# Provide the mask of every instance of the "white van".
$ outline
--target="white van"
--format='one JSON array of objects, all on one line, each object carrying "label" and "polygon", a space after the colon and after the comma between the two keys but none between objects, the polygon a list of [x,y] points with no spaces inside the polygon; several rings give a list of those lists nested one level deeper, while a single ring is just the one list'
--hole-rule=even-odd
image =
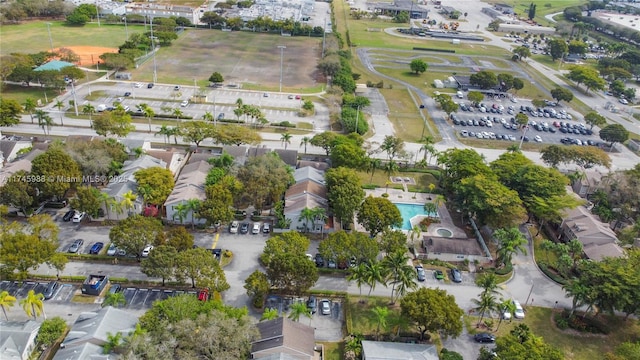
[{"label": "white van", "polygon": [[97,106],[96,109],[97,112],[102,112],[106,110],[107,108],[108,107],[104,104],[101,104]]},{"label": "white van", "polygon": [[461,91],[457,91],[456,96],[458,97],[456,98],[463,99],[464,97],[463,92]]}]

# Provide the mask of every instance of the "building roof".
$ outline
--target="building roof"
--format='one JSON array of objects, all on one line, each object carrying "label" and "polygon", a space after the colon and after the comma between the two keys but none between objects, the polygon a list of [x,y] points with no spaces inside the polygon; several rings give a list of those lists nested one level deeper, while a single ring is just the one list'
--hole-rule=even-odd
[{"label": "building roof", "polygon": [[427,253],[450,254],[468,255],[485,256],[477,241],[473,239],[463,238],[428,236],[423,236],[423,246]]},{"label": "building roof", "polygon": [[316,195],[309,193],[305,193],[298,196],[291,198],[285,199],[285,207],[283,211],[285,215],[299,213],[302,209],[307,208],[312,209],[316,207],[321,207],[326,209],[328,202],[327,200]]},{"label": "building roof", "polygon": [[[135,327],[138,320],[136,316],[132,316],[132,313],[117,309],[110,306],[108,306],[95,312],[85,312],[81,313],[76,321],[75,321],[63,342],[67,346],[71,346],[84,343],[91,343],[99,346],[108,342],[108,334],[115,334],[119,332],[126,335],[135,330]],[[58,359],[57,355],[54,359]]]},{"label": "building roof", "polygon": [[327,189],[325,185],[316,182],[311,180],[303,180],[289,187],[285,193],[285,201],[296,198],[298,196],[304,194],[311,194],[316,196],[322,199],[327,199]]},{"label": "building roof", "polygon": [[174,174],[178,174],[183,166],[184,166],[185,160],[189,155],[183,151],[184,150],[171,148],[166,150],[157,150],[152,149],[145,151],[146,154],[155,158],[163,161],[167,164],[166,167],[169,170]]},{"label": "building roof", "polygon": [[298,154],[297,150],[272,149],[265,147],[253,147],[248,150],[248,157],[255,157],[260,156],[272,151],[278,154],[285,164],[295,168],[297,163],[297,154]]},{"label": "building roof", "polygon": [[295,356],[281,352],[277,352],[279,353],[267,354],[263,356],[255,357],[252,359],[257,360],[297,360],[300,358]]},{"label": "building roof", "polygon": [[625,251],[615,243],[611,242],[612,243],[599,244],[591,243],[583,247],[583,251],[588,258],[595,261],[600,261],[607,257],[621,257],[625,256]]},{"label": "building roof", "polygon": [[436,347],[432,345],[401,343],[388,342],[372,341],[362,340],[362,348],[363,358],[370,360],[437,360],[439,359]]},{"label": "building roof", "polygon": [[315,182],[319,184],[325,185],[325,172],[321,170],[318,170],[314,168],[309,166],[304,166],[306,167],[301,167],[295,170],[293,176],[296,183],[306,180],[310,180]]},{"label": "building roof", "polygon": [[126,161],[123,166],[121,175],[118,177],[114,177],[112,180],[103,191],[110,195],[112,197],[119,197],[123,194],[129,191],[135,192],[137,188],[137,184],[134,175],[138,170],[145,169],[152,167],[159,167],[166,168],[166,162],[145,154],[134,160]]},{"label": "building roof", "polygon": [[32,167],[32,163],[31,160],[21,159],[8,164],[0,170],[0,186],[5,185],[10,177],[19,171],[23,171],[30,172]]},{"label": "building roof", "polygon": [[103,354],[103,347],[90,343],[79,343],[70,345],[66,344],[57,351],[53,359],[56,360],[109,360],[115,359],[114,355]]},{"label": "building roof", "polygon": [[0,321],[0,358],[8,360],[15,359],[22,359],[22,355],[29,344],[30,340],[35,332],[38,332],[40,327],[40,323],[30,320],[23,322],[14,321],[10,322]]},{"label": "building roof", "polygon": [[141,148],[145,150],[150,148],[150,142],[144,139],[133,139],[121,138],[117,141],[124,145],[128,153],[132,153],[134,149],[139,148]]},{"label": "building roof", "polygon": [[193,199],[206,200],[205,187],[205,181],[209,171],[212,167],[207,161],[201,160],[200,161],[188,164],[184,166],[177,179],[173,190],[165,202],[165,205],[176,203]]},{"label": "building roof", "polygon": [[14,140],[0,140],[0,152],[2,152],[3,156],[6,158],[12,153],[17,145],[20,144],[31,146],[31,141],[21,140],[18,141]]},{"label": "building roof", "polygon": [[34,71],[46,71],[51,70],[58,71],[62,69],[63,68],[70,66],[76,66],[72,63],[58,60],[52,60],[34,69]]},{"label": "building roof", "polygon": [[410,0],[396,0],[391,3],[383,2],[367,3],[367,7],[383,10],[397,11],[418,12],[427,12],[428,10]]},{"label": "building roof", "polygon": [[318,170],[325,171],[329,168],[329,164],[325,162],[320,161],[300,160],[299,160],[297,164],[298,169],[299,168],[308,167],[312,167]]},{"label": "building roof", "polygon": [[583,206],[579,206],[574,209],[567,209],[564,217],[563,218],[565,226],[575,235],[577,239],[585,245],[592,243],[602,244],[616,241],[617,237],[615,233],[607,224],[600,221],[599,219]]},{"label": "building roof", "polygon": [[[314,355],[315,339],[314,328],[310,326],[297,322],[295,322],[285,317],[280,317],[276,319],[257,323],[258,330],[260,331],[260,339],[252,343],[252,354],[280,348],[282,352],[299,357],[303,357],[311,359]],[[259,356],[254,355],[254,358],[259,358]]]},{"label": "building roof", "polygon": [[68,136],[67,136],[65,141],[68,142],[91,142],[95,140],[106,140],[106,137],[94,135],[70,135]]}]

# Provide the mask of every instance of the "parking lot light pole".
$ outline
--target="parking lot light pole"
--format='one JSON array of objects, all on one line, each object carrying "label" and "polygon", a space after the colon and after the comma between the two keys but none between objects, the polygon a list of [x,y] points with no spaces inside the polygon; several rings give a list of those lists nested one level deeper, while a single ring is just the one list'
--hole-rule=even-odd
[{"label": "parking lot light pole", "polygon": [[279,88],[279,92],[282,92],[283,73],[283,57],[284,49],[286,49],[286,46],[282,45],[278,45],[277,48],[279,48],[281,53],[280,70],[280,77]]},{"label": "parking lot light pole", "polygon": [[521,149],[526,133],[529,127],[529,125],[525,125],[524,127],[524,131],[522,136],[521,139],[518,149]]},{"label": "parking lot light pole", "polygon": [[50,45],[52,53],[54,50],[52,38],[51,31],[50,29],[51,23],[46,23],[49,37]]}]

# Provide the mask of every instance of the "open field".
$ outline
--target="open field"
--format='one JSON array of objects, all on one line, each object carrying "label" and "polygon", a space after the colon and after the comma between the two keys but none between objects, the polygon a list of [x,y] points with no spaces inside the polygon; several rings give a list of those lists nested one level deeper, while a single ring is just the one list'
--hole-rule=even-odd
[{"label": "open field", "polygon": [[531,3],[536,4],[536,17],[533,19],[542,24],[550,24],[544,17],[545,15],[563,11],[565,8],[573,6],[579,6],[588,2],[585,0],[531,0],[527,1],[511,0],[484,0],[488,3],[493,4],[505,4],[513,6],[516,13],[524,17],[528,14],[528,10]]},{"label": "open field", "polygon": [[[121,25],[102,24],[99,28],[97,24],[89,23],[82,27],[66,27],[62,21],[50,21],[51,38],[54,48],[74,46],[94,46],[110,48],[118,48],[126,39],[125,27]],[[32,53],[51,50],[47,28],[46,21],[30,21],[17,25],[3,25],[0,29],[0,36],[2,43],[0,54],[5,55],[15,52]],[[129,34],[144,32],[144,25],[128,25]]]},{"label": "open field", "polygon": [[[279,89],[281,52],[278,46],[283,45],[287,47],[283,52],[282,64],[283,68],[282,90],[297,91],[319,85],[316,81],[321,81],[316,66],[321,49],[321,39],[305,37],[283,37],[276,35],[245,32],[223,32],[219,30],[188,30],[169,47],[161,48],[156,57],[158,82],[176,84],[193,84],[194,79],[205,82],[214,71],[222,73],[226,83],[247,83],[265,90],[275,90]],[[153,61],[150,60],[132,72],[134,79],[141,81],[151,81],[153,77]]]}]

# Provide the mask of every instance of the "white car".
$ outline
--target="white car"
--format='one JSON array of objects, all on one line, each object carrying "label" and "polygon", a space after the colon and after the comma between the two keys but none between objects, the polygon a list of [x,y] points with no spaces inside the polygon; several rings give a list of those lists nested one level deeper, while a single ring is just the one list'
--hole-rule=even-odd
[{"label": "white car", "polygon": [[321,301],[321,311],[322,315],[330,315],[331,313],[331,304],[330,300],[324,299],[322,300]]},{"label": "white car", "polygon": [[542,138],[538,135],[537,134],[534,138],[535,141],[538,142],[542,142]]},{"label": "white car", "polygon": [[252,230],[252,234],[259,234],[260,232],[261,224],[259,222],[255,222],[253,225]]},{"label": "white car", "polygon": [[618,100],[620,101],[619,102],[622,104],[627,105],[628,103],[628,101],[626,99],[622,98]]},{"label": "white car", "polygon": [[151,245],[147,245],[143,250],[141,254],[142,257],[148,257],[150,253],[154,248],[155,247]]},{"label": "white car", "polygon": [[187,107],[189,105],[189,101],[187,100],[185,100],[181,102],[180,106],[183,107]]},{"label": "white car", "polygon": [[510,311],[507,307],[505,307],[502,312],[502,319],[505,320],[510,320],[512,317],[512,315]]},{"label": "white car", "polygon": [[233,221],[231,224],[229,232],[233,234],[239,233],[238,232],[239,226],[239,222],[237,221]]},{"label": "white car", "polygon": [[115,256],[118,250],[115,244],[111,243],[107,251],[107,255],[110,256]]},{"label": "white car", "polygon": [[520,303],[516,300],[512,300],[512,304],[513,304],[515,309],[514,313],[514,317],[517,319],[524,319],[525,315],[524,311]]},{"label": "white car", "polygon": [[135,83],[135,88],[140,88],[144,85],[143,84],[138,82],[139,83]]},{"label": "white car", "polygon": [[76,212],[72,220],[73,223],[79,223],[85,218],[86,214],[85,212]]}]

